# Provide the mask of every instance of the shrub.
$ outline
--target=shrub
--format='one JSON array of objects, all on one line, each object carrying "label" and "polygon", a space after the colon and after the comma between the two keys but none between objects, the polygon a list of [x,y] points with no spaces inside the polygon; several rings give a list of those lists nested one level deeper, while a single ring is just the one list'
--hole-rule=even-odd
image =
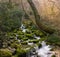
[{"label": "shrub", "polygon": [[13,5],[15,6],[11,5],[12,7],[11,8],[8,2],[7,3],[5,2],[2,3],[0,3],[0,30],[5,31],[10,31],[19,27],[20,27],[21,23],[22,15],[22,10],[20,10],[19,7],[18,9],[16,5]]},{"label": "shrub", "polygon": [[58,35],[54,36],[56,35],[52,35],[48,37],[47,38],[47,42],[53,45],[60,46],[60,37],[56,36]]}]

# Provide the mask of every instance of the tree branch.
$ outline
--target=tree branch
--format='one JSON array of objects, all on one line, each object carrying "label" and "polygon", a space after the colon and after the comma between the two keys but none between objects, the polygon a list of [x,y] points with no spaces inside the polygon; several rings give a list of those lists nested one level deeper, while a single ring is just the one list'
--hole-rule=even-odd
[{"label": "tree branch", "polygon": [[31,7],[31,8],[33,11],[35,18],[36,23],[40,29],[46,32],[51,34],[51,33],[55,32],[55,30],[45,25],[41,22],[40,21],[41,18],[34,4],[32,0],[27,0]]}]

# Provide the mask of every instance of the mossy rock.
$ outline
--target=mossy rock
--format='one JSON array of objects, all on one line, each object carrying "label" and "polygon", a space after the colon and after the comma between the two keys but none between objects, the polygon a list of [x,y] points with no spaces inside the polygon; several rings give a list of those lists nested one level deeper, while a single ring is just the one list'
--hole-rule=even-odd
[{"label": "mossy rock", "polygon": [[25,42],[20,43],[23,45],[27,45],[29,43]]},{"label": "mossy rock", "polygon": [[9,32],[5,35],[7,35],[8,39],[14,39],[16,37],[16,33],[10,32]]},{"label": "mossy rock", "polygon": [[16,43],[12,43],[11,46],[12,48],[16,48],[16,49],[20,47],[21,47],[21,45]]},{"label": "mossy rock", "polygon": [[19,35],[23,35],[24,33],[21,31],[17,31],[18,36]]},{"label": "mossy rock", "polygon": [[32,30],[31,29],[32,33],[36,32],[36,30]]},{"label": "mossy rock", "polygon": [[27,36],[30,40],[31,39],[33,38],[33,34],[26,34],[26,38]]},{"label": "mossy rock", "polygon": [[52,55],[52,57],[57,57],[54,55]]},{"label": "mossy rock", "polygon": [[12,32],[17,33],[17,29],[16,29]]},{"label": "mossy rock", "polygon": [[21,40],[24,38],[24,35],[19,35],[17,38]]},{"label": "mossy rock", "polygon": [[41,43],[37,43],[39,49],[40,47],[41,49],[42,45]]},{"label": "mossy rock", "polygon": [[32,32],[29,30],[27,30],[26,33],[29,34]]},{"label": "mossy rock", "polygon": [[54,51],[53,47],[51,50],[50,48],[50,51]]},{"label": "mossy rock", "polygon": [[21,39],[24,41],[28,40],[27,36],[26,38]]},{"label": "mossy rock", "polygon": [[40,41],[38,40],[33,40],[33,43],[38,43]]},{"label": "mossy rock", "polygon": [[26,53],[27,51],[21,48],[17,48],[16,53],[17,51],[17,56],[20,57],[26,57]]},{"label": "mossy rock", "polygon": [[43,37],[41,37],[40,41],[46,41],[47,37],[45,36]]},{"label": "mossy rock", "polygon": [[12,55],[11,51],[8,49],[0,49],[0,57],[11,57]]},{"label": "mossy rock", "polygon": [[42,37],[46,35],[42,32],[38,30],[37,30],[34,32],[36,36],[39,36]]},{"label": "mossy rock", "polygon": [[33,39],[35,40],[31,40],[28,42],[38,43],[40,41],[38,40]]}]

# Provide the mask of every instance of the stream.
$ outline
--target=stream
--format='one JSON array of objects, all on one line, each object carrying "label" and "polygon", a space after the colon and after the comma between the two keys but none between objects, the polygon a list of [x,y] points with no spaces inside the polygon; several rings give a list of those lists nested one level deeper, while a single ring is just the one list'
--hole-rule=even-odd
[{"label": "stream", "polygon": [[37,56],[32,55],[31,57],[51,57],[52,56],[52,52],[50,51],[51,49],[50,45],[46,45],[46,42],[42,41],[41,45],[42,43],[42,47],[41,48],[35,47]]},{"label": "stream", "polygon": [[[43,42],[39,43],[43,46],[39,48],[38,46],[34,47],[35,48],[31,50],[27,55],[27,57],[51,57],[53,55],[52,51],[49,51],[53,48],[49,45],[47,45],[45,41],[41,41]],[[29,30],[27,29],[26,29],[24,25],[22,23],[21,28],[23,33],[24,32],[25,34],[26,30]],[[28,41],[28,45],[34,46],[33,45],[35,44],[33,43],[29,43]],[[38,37],[35,35],[34,34],[34,38],[39,39],[41,38],[39,37]]]}]

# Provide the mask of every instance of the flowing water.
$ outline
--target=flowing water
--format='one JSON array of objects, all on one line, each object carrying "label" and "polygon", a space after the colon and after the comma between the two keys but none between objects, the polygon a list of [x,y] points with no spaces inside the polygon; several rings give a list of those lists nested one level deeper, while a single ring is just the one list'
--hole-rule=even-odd
[{"label": "flowing water", "polygon": [[25,33],[28,29],[27,30],[23,24],[22,24],[20,28],[21,28],[22,32],[24,32]]},{"label": "flowing water", "polygon": [[[46,45],[46,42],[44,41],[41,42],[42,47],[40,48],[37,46],[33,48],[35,49],[33,49],[29,52],[27,57],[51,57],[53,55],[51,51],[49,50],[53,49],[49,46],[51,45]],[[29,29],[26,29],[24,25],[22,23],[21,29],[23,30],[21,31],[25,33],[26,31],[27,30]],[[30,44],[28,39],[27,43],[28,41],[28,45],[34,46],[33,45],[35,44],[33,42],[31,43]],[[37,37],[35,34],[34,37],[34,38],[39,40],[40,38],[41,37]]]},{"label": "flowing water", "polygon": [[46,42],[42,41],[41,45],[42,43],[42,47],[41,48],[36,50],[36,51],[38,55],[38,56],[43,57],[51,57],[52,56],[52,52],[50,51],[51,49],[50,45],[46,45]]},{"label": "flowing water", "polygon": [[51,49],[50,45],[46,45],[46,42],[42,41],[41,45],[42,43],[42,47],[40,48],[38,48],[38,46],[33,48],[35,48],[35,52],[34,50],[30,52],[33,54],[30,56],[30,55],[27,57],[50,57],[54,54],[50,51]]}]

